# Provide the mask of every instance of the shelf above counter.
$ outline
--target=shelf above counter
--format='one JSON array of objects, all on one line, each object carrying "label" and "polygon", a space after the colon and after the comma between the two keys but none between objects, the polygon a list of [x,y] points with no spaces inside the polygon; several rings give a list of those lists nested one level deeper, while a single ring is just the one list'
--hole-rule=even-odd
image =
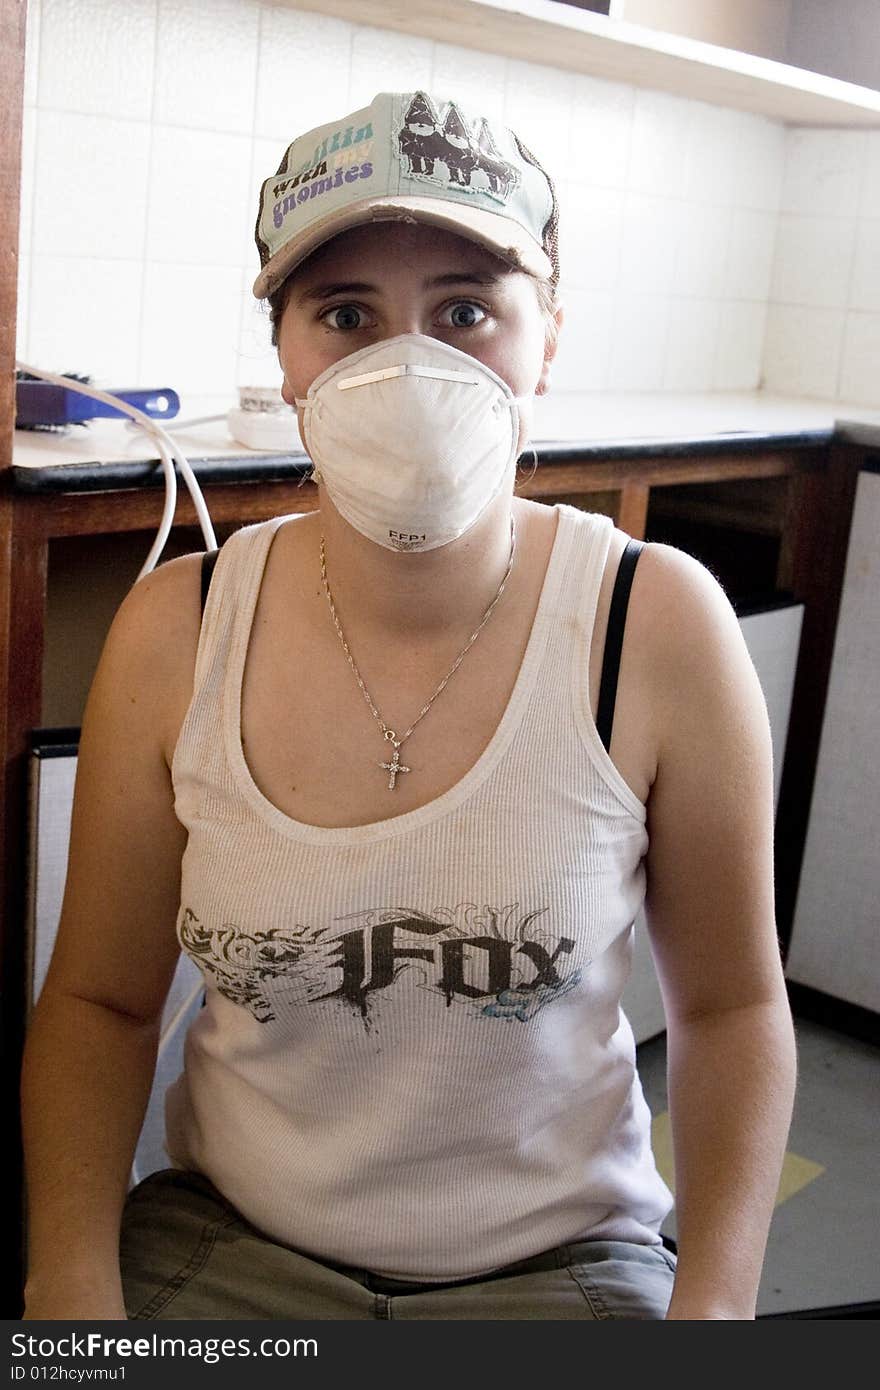
[{"label": "shelf above counter", "polygon": [[605,79],[653,89],[769,117],[785,124],[880,128],[880,92],[780,62],[618,20],[550,0],[384,0],[381,6],[359,0],[274,0],[279,6],[335,16],[356,24],[394,30],[533,63],[545,64]]}]

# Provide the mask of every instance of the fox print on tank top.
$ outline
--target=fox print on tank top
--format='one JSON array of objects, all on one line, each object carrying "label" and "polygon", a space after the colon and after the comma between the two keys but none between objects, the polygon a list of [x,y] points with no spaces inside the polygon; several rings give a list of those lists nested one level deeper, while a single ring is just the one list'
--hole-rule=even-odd
[{"label": "fox print on tank top", "polygon": [[369,1027],[372,1008],[406,971],[428,992],[440,992],[448,1008],[457,1003],[482,1018],[525,1021],[579,983],[580,971],[565,967],[576,942],[563,935],[554,937],[539,928],[542,912],[521,913],[517,904],[497,910],[471,904],[439,917],[397,909],[352,914],[353,925],[332,936],[323,928],[276,929],[253,935],[228,924],[211,931],[187,908],[182,915],[179,938],[185,951],[203,968],[223,996],[248,1009],[259,1023],[275,1020],[271,996],[280,990],[288,1002],[308,1003],[331,999],[358,1013]]}]

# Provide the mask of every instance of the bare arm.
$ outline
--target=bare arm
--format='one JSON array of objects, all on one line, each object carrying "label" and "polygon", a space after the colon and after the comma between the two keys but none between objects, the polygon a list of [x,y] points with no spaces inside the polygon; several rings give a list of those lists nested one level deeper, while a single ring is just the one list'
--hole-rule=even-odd
[{"label": "bare arm", "polygon": [[148,1099],[155,1062],[157,1029],[63,992],[45,1001],[28,1039],[23,1088],[28,1204],[28,1274],[25,1295],[25,1318],[125,1318],[118,1260],[119,1225],[130,1165]]},{"label": "bare arm", "polygon": [[678,1268],[669,1319],[752,1318],[792,1112],[796,1071],[794,1033],[784,982],[774,912],[772,750],[766,704],[736,616],[720,585],[699,562],[667,546],[650,546],[642,582],[653,584],[659,607],[655,653],[661,709],[657,775],[649,799],[646,916],[667,1016],[668,1084],[675,1164]]},{"label": "bare arm", "polygon": [[27,1037],[22,1082],[23,1123],[28,1197],[27,1318],[124,1317],[118,1259],[119,1224],[132,1159],[151,1088],[162,1010],[179,954],[175,929],[185,832],[175,817],[169,765],[175,734],[188,698],[198,631],[196,557],[184,557],[136,584],[120,609],[107,640],[87,704],[80,743],[66,888],[55,950]]}]

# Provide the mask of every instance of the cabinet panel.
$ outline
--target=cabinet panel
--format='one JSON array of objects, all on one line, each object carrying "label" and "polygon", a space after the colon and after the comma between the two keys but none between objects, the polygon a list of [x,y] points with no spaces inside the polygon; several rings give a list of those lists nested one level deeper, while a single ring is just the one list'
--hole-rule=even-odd
[{"label": "cabinet panel", "polygon": [[790,980],[876,1012],[880,1010],[880,732],[876,694],[880,660],[880,472],[864,470],[859,474],[830,679],[786,973]]}]

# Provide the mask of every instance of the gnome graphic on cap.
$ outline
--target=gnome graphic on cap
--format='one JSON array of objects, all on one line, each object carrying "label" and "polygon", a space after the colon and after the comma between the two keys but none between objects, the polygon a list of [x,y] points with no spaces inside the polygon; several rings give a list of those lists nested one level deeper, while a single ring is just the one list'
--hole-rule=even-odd
[{"label": "gnome graphic on cap", "polygon": [[[410,175],[424,177],[445,185],[494,195],[501,201],[506,201],[519,182],[518,172],[500,156],[486,121],[482,119],[478,139],[474,139],[461,112],[454,103],[450,103],[443,123],[428,94],[417,92],[411,101],[398,136],[401,155],[407,162]],[[434,170],[437,163],[443,164],[448,172],[445,180]],[[476,171],[484,176],[477,184],[472,184],[472,176]]]}]

